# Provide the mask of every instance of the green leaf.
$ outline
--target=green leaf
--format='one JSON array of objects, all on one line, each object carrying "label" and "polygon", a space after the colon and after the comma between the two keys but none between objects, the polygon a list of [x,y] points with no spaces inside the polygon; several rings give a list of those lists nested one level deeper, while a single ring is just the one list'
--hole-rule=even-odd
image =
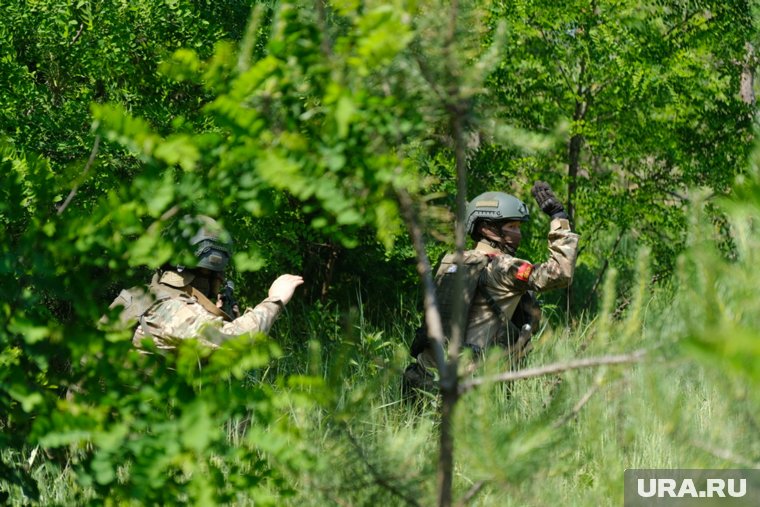
[{"label": "green leaf", "polygon": [[168,138],[163,142],[159,143],[153,154],[155,158],[163,161],[170,165],[178,164],[186,171],[193,171],[195,168],[200,158],[200,154],[196,146],[194,145],[191,137],[186,135],[176,135]]},{"label": "green leaf", "polygon": [[162,181],[150,185],[149,191],[144,196],[146,205],[151,216],[157,218],[165,211],[173,200],[175,195],[175,184],[172,176],[170,172],[166,172]]},{"label": "green leaf", "polygon": [[345,95],[342,95],[337,102],[335,109],[335,117],[338,129],[338,137],[342,139],[348,137],[349,128],[355,112],[356,108],[351,98]]},{"label": "green leaf", "polygon": [[34,322],[27,318],[23,317],[13,317],[8,327],[9,332],[20,334],[26,343],[33,344],[43,340],[49,336],[50,336],[50,330],[47,326],[35,325]]},{"label": "green leaf", "polygon": [[257,271],[266,265],[266,260],[258,253],[238,252],[233,255],[233,262],[237,271],[242,272],[252,272]]},{"label": "green leaf", "polygon": [[15,384],[7,388],[7,393],[14,399],[20,402],[22,406],[22,410],[27,413],[32,412],[36,406],[44,403],[44,399],[39,392],[29,392],[28,388],[19,384]]},{"label": "green leaf", "polygon": [[179,423],[181,432],[179,436],[184,447],[191,449],[197,452],[202,452],[208,445],[212,436],[213,426],[211,417],[209,411],[210,407],[202,400],[197,400],[185,408],[183,415]]}]

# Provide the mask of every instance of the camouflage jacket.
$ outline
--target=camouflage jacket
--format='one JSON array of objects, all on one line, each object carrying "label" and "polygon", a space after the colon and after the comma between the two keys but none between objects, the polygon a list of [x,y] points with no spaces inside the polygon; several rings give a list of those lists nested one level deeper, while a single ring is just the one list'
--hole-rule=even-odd
[{"label": "camouflage jacket", "polygon": [[136,289],[122,291],[110,307],[124,306],[121,318],[122,322],[132,324],[137,321],[137,326],[133,336],[133,344],[140,348],[145,338],[152,339],[158,349],[173,350],[179,341],[187,339],[195,339],[212,348],[218,348],[225,340],[250,332],[268,332],[284,306],[279,299],[267,298],[253,308],[249,308],[239,317],[233,320],[218,308],[202,294],[190,286],[182,276],[174,272],[165,272],[161,277],[155,276],[147,291]]},{"label": "camouflage jacket", "polygon": [[[566,287],[571,283],[575,266],[579,236],[571,231],[568,220],[564,219],[556,219],[551,222],[548,238],[550,258],[545,262],[533,265],[529,262],[504,253],[483,242],[478,243],[475,249],[465,252],[465,262],[475,262],[474,257],[487,256],[489,260],[480,279],[481,286],[500,308],[507,320],[511,318],[522,296],[529,291],[541,292]],[[481,290],[474,295],[468,316],[465,343],[483,350],[493,344],[505,344],[507,331],[502,319],[494,311]],[[427,367],[434,367],[432,352],[428,350],[418,356],[418,360]]]},{"label": "camouflage jacket", "polygon": [[[489,256],[491,260],[485,269],[482,284],[507,317],[511,318],[522,295],[529,291],[541,292],[569,286],[573,278],[579,236],[571,231],[567,219],[556,219],[551,222],[548,238],[550,258],[545,262],[534,265],[527,261],[502,253],[489,245],[482,242],[476,246],[475,253]],[[481,292],[475,296],[469,312],[466,339],[466,343],[484,348],[493,343],[501,343],[506,332],[499,318],[494,313]]]}]

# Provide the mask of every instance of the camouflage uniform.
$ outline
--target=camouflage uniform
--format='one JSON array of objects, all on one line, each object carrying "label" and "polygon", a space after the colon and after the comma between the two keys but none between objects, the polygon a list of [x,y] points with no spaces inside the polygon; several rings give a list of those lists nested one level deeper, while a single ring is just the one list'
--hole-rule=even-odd
[{"label": "camouflage uniform", "polygon": [[[475,249],[465,252],[465,262],[469,259],[473,262],[475,257],[487,256],[489,260],[480,283],[509,320],[512,317],[522,297],[529,291],[541,292],[568,286],[572,280],[577,253],[578,235],[571,231],[568,219],[558,218],[551,221],[548,238],[549,244],[550,258],[544,263],[533,265],[529,262],[504,253],[482,241],[478,243]],[[483,350],[494,344],[508,346],[507,330],[502,320],[493,310],[482,291],[478,291],[473,300],[468,317],[465,344],[473,348]],[[428,368],[434,368],[436,363],[429,348],[417,357],[418,362]]]},{"label": "camouflage uniform", "polygon": [[199,291],[190,285],[189,274],[167,271],[160,275],[155,275],[147,291],[136,289],[122,291],[110,307],[124,306],[121,316],[121,322],[133,324],[137,319],[138,325],[133,336],[133,344],[140,348],[144,339],[151,338],[158,349],[173,350],[182,339],[197,339],[205,345],[216,349],[225,340],[250,332],[267,333],[285,305],[277,298],[267,298],[254,308],[249,308],[239,317],[233,320]]}]

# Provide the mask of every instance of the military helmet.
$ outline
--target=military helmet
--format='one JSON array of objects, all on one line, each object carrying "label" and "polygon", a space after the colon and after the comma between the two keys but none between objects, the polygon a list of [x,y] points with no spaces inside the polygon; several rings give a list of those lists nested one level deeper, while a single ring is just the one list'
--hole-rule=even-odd
[{"label": "military helmet", "polygon": [[231,240],[229,235],[220,224],[210,217],[202,215],[184,217],[190,226],[189,230],[196,230],[195,234],[190,238],[189,242],[195,256],[198,260],[196,267],[203,268],[219,272],[223,272],[228,264],[232,253]]},{"label": "military helmet", "polygon": [[513,196],[502,192],[486,192],[479,195],[467,204],[465,215],[465,226],[468,234],[473,234],[476,224],[480,220],[506,220],[525,221],[529,220],[529,213],[527,205],[525,203]]}]

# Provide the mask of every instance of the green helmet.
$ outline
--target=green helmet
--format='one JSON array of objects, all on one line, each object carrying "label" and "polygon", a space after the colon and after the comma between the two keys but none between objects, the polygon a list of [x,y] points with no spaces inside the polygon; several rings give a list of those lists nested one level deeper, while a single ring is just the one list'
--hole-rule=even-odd
[{"label": "green helmet", "polygon": [[527,205],[525,203],[513,196],[502,192],[486,192],[479,195],[467,204],[465,216],[465,226],[468,234],[472,235],[474,231],[476,224],[479,220],[508,220],[525,221],[529,220],[529,213]]},{"label": "green helmet", "polygon": [[232,253],[230,235],[213,218],[203,215],[186,216],[185,220],[190,226],[189,230],[196,230],[195,234],[190,238],[189,242],[195,256],[198,260],[196,267],[203,268],[219,272],[223,272],[228,264]]}]

